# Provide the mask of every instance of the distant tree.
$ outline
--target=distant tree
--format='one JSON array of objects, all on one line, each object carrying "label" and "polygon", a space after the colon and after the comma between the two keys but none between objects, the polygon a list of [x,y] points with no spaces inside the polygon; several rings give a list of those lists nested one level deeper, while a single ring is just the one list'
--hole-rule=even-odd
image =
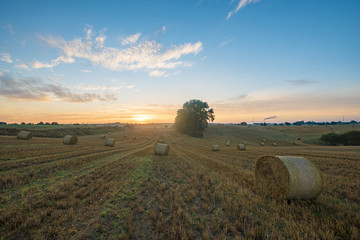
[{"label": "distant tree", "polygon": [[5,122],[0,122],[0,125],[7,125],[7,123]]},{"label": "distant tree", "polygon": [[293,125],[299,125],[297,126],[304,125],[304,121],[296,121],[298,122],[294,122]]},{"label": "distant tree", "polygon": [[58,125],[58,123],[56,122],[52,122],[51,125]]},{"label": "distant tree", "polygon": [[241,125],[247,125],[247,123],[245,122],[241,122]]},{"label": "distant tree", "polygon": [[21,125],[26,125],[26,123],[25,122],[21,122]]},{"label": "distant tree", "polygon": [[41,121],[42,122],[37,123],[37,125],[43,125],[45,124]]},{"label": "distant tree", "polygon": [[333,145],[333,146],[341,144],[342,140],[341,142],[341,136],[339,134],[335,133],[327,133],[329,134],[325,134],[321,136],[320,140],[326,143],[327,144]]},{"label": "distant tree", "polygon": [[27,125],[32,125],[32,123],[27,123]]},{"label": "distant tree", "polygon": [[175,126],[178,131],[184,134],[197,137],[203,137],[203,132],[208,126],[208,121],[214,121],[215,117],[213,108],[209,109],[208,103],[197,99],[193,99],[183,104],[183,108],[177,111],[177,115],[175,119]]},{"label": "distant tree", "polygon": [[288,122],[285,122],[286,127],[287,126],[290,126],[292,124]]},{"label": "distant tree", "polygon": [[48,122],[46,122],[45,125],[50,125],[50,123]]}]

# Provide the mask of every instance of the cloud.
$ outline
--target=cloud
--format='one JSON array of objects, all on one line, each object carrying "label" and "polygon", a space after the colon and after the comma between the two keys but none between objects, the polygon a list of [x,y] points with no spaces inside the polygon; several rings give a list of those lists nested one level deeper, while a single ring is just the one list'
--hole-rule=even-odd
[{"label": "cloud", "polygon": [[167,77],[170,75],[168,74],[164,71],[154,70],[149,72],[149,76],[156,77]]},{"label": "cloud", "polygon": [[93,35],[92,26],[90,25],[86,25],[85,30],[86,35],[86,39],[89,40],[91,39]]},{"label": "cloud", "polygon": [[49,101],[55,98],[67,102],[80,103],[91,102],[96,100],[101,101],[112,101],[117,100],[113,94],[107,94],[103,95],[92,93],[74,93],[68,88],[61,85],[57,83],[46,83],[39,78],[34,78],[30,77],[18,79],[15,79],[11,76],[7,74],[3,74],[0,78],[0,95],[12,99],[19,99],[37,101]]},{"label": "cloud", "polygon": [[81,84],[75,87],[75,88],[88,91],[100,91],[98,90],[107,91],[117,91],[121,89],[132,89],[137,87],[134,85],[125,85],[125,84],[117,86],[113,86],[97,85],[83,85]]},{"label": "cloud", "polygon": [[122,45],[126,45],[135,44],[137,42],[141,35],[141,33],[136,33],[136,34],[128,36],[128,37],[122,39],[121,43]]},{"label": "cloud", "polygon": [[[67,63],[73,62],[75,58],[79,58],[89,60],[95,65],[99,65],[110,70],[123,71],[128,71],[145,70],[149,72],[156,70],[163,71],[167,69],[171,69],[182,66],[183,67],[191,66],[191,64],[178,60],[183,56],[191,54],[197,55],[203,49],[202,42],[190,43],[185,43],[181,45],[171,46],[164,50],[162,45],[154,41],[144,41],[138,42],[137,37],[133,37],[133,40],[136,44],[122,48],[111,47],[105,46],[105,41],[106,37],[102,34],[96,37],[92,36],[90,40],[82,38],[77,38],[71,41],[67,41],[61,38],[56,38],[51,36],[47,37],[39,37],[46,42],[52,47],[58,49],[60,53],[60,58],[71,60],[66,62]],[[53,66],[66,61],[54,60],[49,65],[37,63],[37,67]]]},{"label": "cloud", "polygon": [[15,32],[13,26],[10,24],[8,23],[4,26],[3,27],[4,29],[9,31],[11,34],[15,34]]},{"label": "cloud", "polygon": [[298,80],[288,80],[287,82],[291,83],[296,86],[301,86],[311,84],[316,82],[317,81],[313,81],[304,79],[300,79]]},{"label": "cloud", "polygon": [[44,68],[51,68],[56,66],[62,62],[65,63],[73,63],[75,60],[73,58],[69,57],[59,56],[58,58],[51,61],[51,63],[42,63],[38,61],[33,62],[31,65],[31,67],[35,69]]},{"label": "cloud", "polygon": [[0,61],[5,61],[3,62],[11,63],[13,62],[9,53],[0,53]]},{"label": "cloud", "polygon": [[222,47],[228,44],[233,41],[233,38],[229,39],[220,43],[219,46]]},{"label": "cloud", "polygon": [[82,72],[87,73],[91,73],[91,71],[89,70],[79,70]]},{"label": "cloud", "polygon": [[261,1],[259,0],[240,0],[236,8],[228,13],[227,19],[229,19],[232,15],[236,13],[242,8],[251,3],[255,3]]},{"label": "cloud", "polygon": [[13,67],[20,69],[29,69],[29,68],[26,64],[22,63],[20,63],[16,65]]}]

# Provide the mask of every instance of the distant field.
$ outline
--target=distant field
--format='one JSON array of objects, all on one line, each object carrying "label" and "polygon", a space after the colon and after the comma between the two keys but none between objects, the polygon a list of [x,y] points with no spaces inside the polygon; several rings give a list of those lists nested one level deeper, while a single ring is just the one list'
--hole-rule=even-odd
[{"label": "distant field", "polygon": [[74,134],[80,136],[99,134],[117,131],[121,131],[123,126],[124,125],[113,125],[91,124],[81,124],[77,125],[71,124],[63,124],[61,125],[0,125],[0,135],[16,136],[18,132],[23,131],[28,131],[32,132],[34,137],[48,137],[61,138],[67,135],[72,135]]},{"label": "distant field", "polygon": [[[0,239],[243,239],[360,239],[360,146],[338,146],[334,147],[314,145],[322,134],[334,131],[340,133],[359,129],[359,125],[337,126],[279,126],[275,127],[209,126],[203,138],[194,138],[182,135],[173,129],[139,125],[132,129],[127,128],[112,132],[110,136],[116,139],[115,147],[106,147],[99,135],[110,132],[106,129],[96,135],[81,136],[77,145],[65,147],[58,138],[35,137],[29,141],[17,140],[15,136],[0,136]],[[321,171],[324,183],[323,193],[315,200],[299,201],[277,201],[266,197],[256,188],[254,170],[255,161],[263,155],[286,155],[303,156],[316,164]],[[169,157],[154,156],[154,147],[160,138],[171,146]],[[237,151],[235,145],[244,141],[248,142],[247,151]],[[211,152],[212,143],[220,145],[220,152]],[[231,142],[230,148],[223,145],[228,138]],[[265,147],[258,145],[266,137]],[[293,141],[298,141],[298,146],[293,145]],[[270,146],[275,141],[278,147]]]}]

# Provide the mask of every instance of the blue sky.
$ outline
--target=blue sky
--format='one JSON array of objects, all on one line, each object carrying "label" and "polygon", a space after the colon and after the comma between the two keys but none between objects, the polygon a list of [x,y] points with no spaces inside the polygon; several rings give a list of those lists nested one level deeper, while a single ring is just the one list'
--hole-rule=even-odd
[{"label": "blue sky", "polygon": [[214,108],[217,122],[261,121],[266,117],[276,115],[274,122],[303,120],[330,121],[360,119],[360,1],[221,0],[174,1],[2,1],[0,6],[0,118],[9,122],[27,121],[92,122],[170,122],[174,120],[177,110],[186,101],[194,98],[206,101]]}]

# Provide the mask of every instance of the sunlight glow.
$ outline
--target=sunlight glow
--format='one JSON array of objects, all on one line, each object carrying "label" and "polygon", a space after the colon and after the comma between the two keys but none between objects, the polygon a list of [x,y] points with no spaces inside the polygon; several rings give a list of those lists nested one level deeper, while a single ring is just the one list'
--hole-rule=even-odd
[{"label": "sunlight glow", "polygon": [[132,118],[133,121],[139,123],[145,123],[149,122],[149,120],[153,119],[153,117],[149,115],[145,115],[141,114],[142,115],[133,115]]}]

